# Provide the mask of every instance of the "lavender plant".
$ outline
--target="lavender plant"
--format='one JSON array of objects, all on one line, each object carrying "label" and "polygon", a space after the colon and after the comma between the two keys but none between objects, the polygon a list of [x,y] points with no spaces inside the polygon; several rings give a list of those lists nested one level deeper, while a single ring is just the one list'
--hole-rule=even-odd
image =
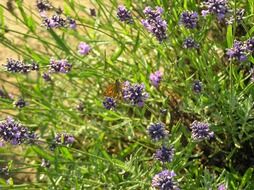
[{"label": "lavender plant", "polygon": [[15,0],[1,0],[0,5],[0,127],[0,189],[159,189],[163,190],[180,189],[186,190],[197,189],[239,189],[250,190],[254,189],[253,166],[254,111],[253,30],[254,9],[252,1],[220,0],[185,1],[173,0],[144,1],[132,0],[114,1],[91,0],[85,1],[71,0],[67,1],[33,0],[29,1]]}]

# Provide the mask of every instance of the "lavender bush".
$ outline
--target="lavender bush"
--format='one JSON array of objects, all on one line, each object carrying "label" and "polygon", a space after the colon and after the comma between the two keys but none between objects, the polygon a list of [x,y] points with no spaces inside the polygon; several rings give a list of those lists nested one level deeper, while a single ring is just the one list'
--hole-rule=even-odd
[{"label": "lavender bush", "polygon": [[59,1],[47,0],[1,0],[0,5],[0,120],[0,189],[42,189],[63,190],[68,189],[115,190],[176,190],[180,189],[185,190],[254,190],[254,105],[254,34],[253,30],[254,8],[253,0],[168,0],[146,1],[132,0],[114,1],[91,0],[86,1],[72,0]]}]

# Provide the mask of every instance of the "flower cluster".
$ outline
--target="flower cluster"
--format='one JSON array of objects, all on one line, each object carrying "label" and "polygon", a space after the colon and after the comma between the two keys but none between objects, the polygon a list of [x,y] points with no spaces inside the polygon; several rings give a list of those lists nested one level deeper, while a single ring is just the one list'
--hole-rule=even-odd
[{"label": "flower cluster", "polygon": [[195,121],[191,124],[192,136],[192,138],[197,141],[200,141],[212,138],[214,136],[214,132],[210,131],[209,127],[211,126],[207,123]]},{"label": "flower cluster", "polygon": [[45,73],[45,71],[42,75],[42,77],[45,81],[49,82],[52,81],[51,75],[49,73]]},{"label": "flower cluster", "polygon": [[185,39],[183,43],[183,48],[188,49],[193,49],[191,48],[198,49],[199,48],[199,44],[191,37],[189,37]]},{"label": "flower cluster", "polygon": [[186,28],[193,29],[197,26],[198,18],[198,14],[199,13],[190,11],[186,11],[182,13],[180,17],[180,24],[186,27]]},{"label": "flower cluster", "polygon": [[219,20],[221,20],[225,18],[227,13],[229,13],[230,12],[228,4],[228,0],[206,0],[203,4],[206,8],[207,9],[202,11],[202,15],[205,16],[208,14],[212,14],[216,15]]},{"label": "flower cluster", "polygon": [[110,97],[106,97],[104,101],[103,100],[103,105],[106,109],[110,110],[114,110],[116,107],[116,100],[115,102],[114,98]]},{"label": "flower cluster", "polygon": [[245,10],[243,9],[237,9],[235,15],[230,16],[229,19],[227,19],[226,23],[229,25],[234,23],[235,22],[240,23],[243,19],[245,12]]},{"label": "flower cluster", "polygon": [[194,81],[193,86],[193,91],[197,93],[200,93],[202,90],[202,82],[199,81],[199,80],[195,80],[197,81]]},{"label": "flower cluster", "polygon": [[0,123],[0,138],[6,142],[9,142],[14,145],[19,145],[25,142],[32,143],[36,138],[36,137],[35,133],[32,132],[28,130],[29,129],[23,126],[19,123],[14,120],[13,118],[9,117],[6,120]]},{"label": "flower cluster", "polygon": [[117,13],[117,17],[118,17],[120,21],[125,22],[131,24],[129,23],[133,23],[133,19],[129,10],[127,10],[125,6],[121,5],[119,5],[118,8]]},{"label": "flower cluster", "polygon": [[61,134],[57,134],[54,140],[55,144],[59,145],[63,145],[67,146],[68,145],[72,145],[75,139],[74,136],[73,136],[69,134],[63,133]]},{"label": "flower cluster", "polygon": [[26,106],[27,104],[23,98],[22,98],[18,99],[18,100],[14,102],[15,107],[20,108],[22,108]]},{"label": "flower cluster", "polygon": [[240,41],[235,40],[232,48],[228,49],[226,54],[230,57],[229,58],[238,60],[238,61],[242,62],[247,60],[247,48],[245,43]]},{"label": "flower cluster", "polygon": [[137,106],[141,107],[143,106],[145,101],[148,97],[149,96],[147,92],[146,93],[144,84],[132,84],[128,81],[127,81],[123,83],[122,93],[123,99],[133,105],[137,105]]},{"label": "flower cluster", "polygon": [[47,15],[46,11],[53,9],[52,5],[47,1],[41,0],[37,0],[37,7],[39,11],[40,15],[42,19],[42,26],[46,27],[48,29],[59,28],[64,27],[68,27],[75,30],[77,25],[75,20],[69,17],[64,18],[61,16],[62,12],[63,12],[61,8],[55,9],[54,8],[55,12],[53,15],[49,16]]},{"label": "flower cluster", "polygon": [[68,17],[67,18],[67,25],[69,25],[69,29],[70,28],[74,30],[78,27],[77,26],[76,20],[72,19],[74,18]]},{"label": "flower cluster", "polygon": [[46,27],[48,29],[55,28],[66,27],[67,25],[67,20],[61,17],[60,15],[56,14],[51,17],[50,18],[46,17],[44,19],[42,25]]},{"label": "flower cluster", "polygon": [[31,64],[27,64],[22,61],[11,59],[13,58],[9,58],[8,60],[7,58],[7,62],[5,66],[7,71],[14,73],[27,73],[32,70],[39,70],[39,66],[38,64],[34,62]]},{"label": "flower cluster", "polygon": [[252,38],[247,40],[246,45],[246,50],[250,52],[250,53],[254,53],[254,37]]},{"label": "flower cluster", "polygon": [[53,72],[68,73],[71,69],[72,66],[66,59],[58,60],[51,59],[50,62],[50,71]]},{"label": "flower cluster", "polygon": [[144,19],[143,18],[142,23],[146,29],[156,37],[159,42],[161,42],[167,38],[167,33],[166,35],[167,28],[167,24],[165,20],[163,20],[161,16],[162,16],[163,10],[161,7],[158,7],[154,10],[151,9],[151,7],[146,7],[144,11],[145,15],[146,15],[146,19]]},{"label": "flower cluster", "polygon": [[36,6],[40,13],[45,13],[43,12],[48,11],[52,9],[53,8],[51,4],[50,4],[48,0],[37,0],[36,2]]},{"label": "flower cluster", "polygon": [[220,184],[222,185],[219,185],[218,190],[227,190],[226,186],[224,184]]},{"label": "flower cluster", "polygon": [[162,123],[153,123],[155,124],[151,124],[148,129],[149,136],[150,136],[152,140],[157,141],[158,141],[165,138],[167,136],[168,132],[169,131],[165,130],[165,125]]},{"label": "flower cluster", "polygon": [[160,149],[157,150],[154,156],[155,158],[156,159],[162,162],[172,162],[172,161],[174,154],[174,148],[172,146],[168,148],[163,145]]},{"label": "flower cluster", "polygon": [[84,55],[86,55],[90,52],[91,48],[89,45],[84,42],[80,42],[79,46],[78,47],[79,51],[78,49],[79,54]]},{"label": "flower cluster", "polygon": [[163,72],[157,71],[155,72],[150,74],[150,78],[149,76],[151,84],[155,87],[158,88],[162,79],[163,74],[161,73]]},{"label": "flower cluster", "polygon": [[176,186],[176,185],[173,179],[176,175],[174,172],[174,171],[165,170],[155,175],[152,180],[152,187],[155,187],[156,189],[163,190],[174,190],[179,189]]}]

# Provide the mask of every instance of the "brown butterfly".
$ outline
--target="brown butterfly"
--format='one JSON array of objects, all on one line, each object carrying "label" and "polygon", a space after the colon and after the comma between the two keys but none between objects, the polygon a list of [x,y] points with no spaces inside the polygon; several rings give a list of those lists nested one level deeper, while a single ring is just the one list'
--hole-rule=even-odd
[{"label": "brown butterfly", "polygon": [[177,93],[172,91],[168,91],[167,93],[168,99],[168,103],[170,108],[171,120],[171,124],[175,124],[179,121],[181,121],[187,126],[189,126],[195,119],[196,121],[197,116],[195,114],[187,112],[183,110],[182,110],[181,106],[182,102],[182,97]]},{"label": "brown butterfly", "polygon": [[122,97],[122,90],[123,84],[118,80],[117,80],[113,83],[111,83],[106,86],[104,91],[103,94],[103,95],[107,97],[111,97],[117,99],[121,99]]}]

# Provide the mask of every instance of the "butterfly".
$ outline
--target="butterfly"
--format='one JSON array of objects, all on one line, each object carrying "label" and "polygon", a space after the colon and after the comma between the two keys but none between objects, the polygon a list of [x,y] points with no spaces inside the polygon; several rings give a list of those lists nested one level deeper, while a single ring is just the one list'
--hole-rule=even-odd
[{"label": "butterfly", "polygon": [[103,95],[107,97],[111,97],[117,99],[121,99],[122,97],[122,92],[123,84],[118,80],[117,80],[113,83],[111,83],[106,86],[104,91],[103,94]]},{"label": "butterfly", "polygon": [[197,119],[197,117],[195,114],[188,112],[184,110],[182,110],[182,97],[177,93],[172,91],[168,91],[167,93],[168,99],[168,104],[170,108],[171,120],[171,124],[175,124],[179,121],[181,121],[187,126],[189,126],[193,121]]}]

